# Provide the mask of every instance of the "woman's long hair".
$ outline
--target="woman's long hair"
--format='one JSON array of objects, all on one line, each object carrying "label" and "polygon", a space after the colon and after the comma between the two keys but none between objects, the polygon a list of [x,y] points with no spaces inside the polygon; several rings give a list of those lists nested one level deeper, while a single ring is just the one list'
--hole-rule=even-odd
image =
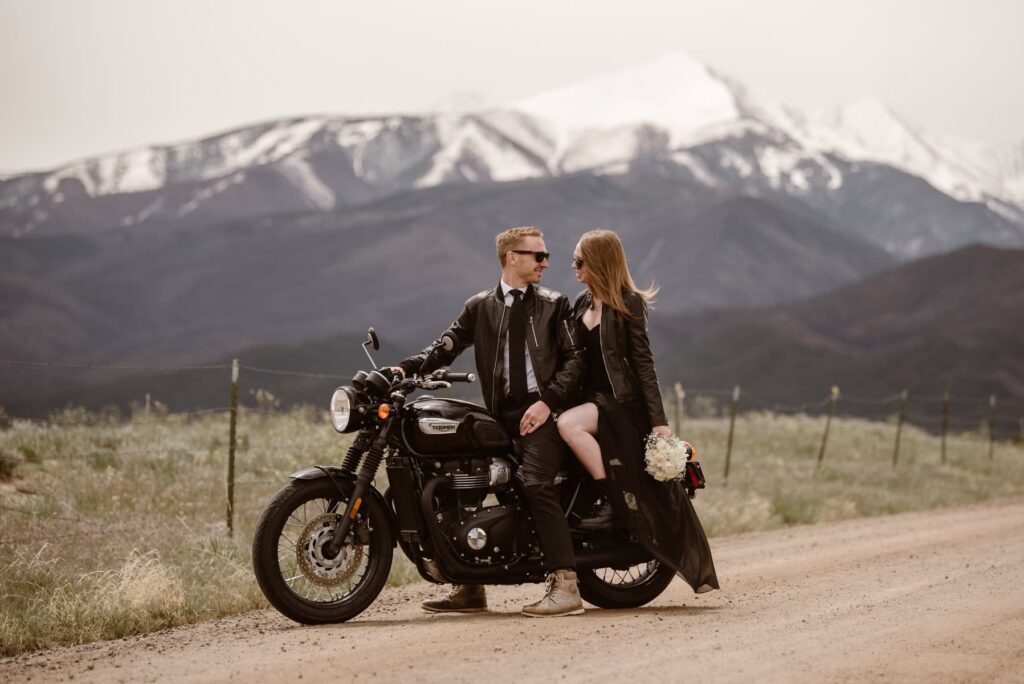
[{"label": "woman's long hair", "polygon": [[630,292],[638,294],[644,301],[646,305],[651,305],[659,289],[654,283],[648,289],[638,289],[629,271],[623,246],[617,234],[609,230],[599,229],[586,232],[580,237],[580,250],[584,265],[591,277],[588,286],[593,295],[622,315],[633,317],[625,303],[624,294]]}]

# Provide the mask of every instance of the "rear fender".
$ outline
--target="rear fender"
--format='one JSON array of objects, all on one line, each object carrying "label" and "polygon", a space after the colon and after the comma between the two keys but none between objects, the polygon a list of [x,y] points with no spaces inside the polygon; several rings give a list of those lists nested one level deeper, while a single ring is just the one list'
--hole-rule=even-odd
[{"label": "rear fender", "polygon": [[[348,498],[354,490],[355,482],[353,475],[336,466],[312,466],[291,474],[290,478],[294,480],[313,480],[323,478],[329,478],[343,497]],[[374,499],[387,516],[391,533],[392,546],[396,546],[398,539],[398,524],[392,507],[388,504],[383,496],[372,484],[367,490],[366,496]]]}]

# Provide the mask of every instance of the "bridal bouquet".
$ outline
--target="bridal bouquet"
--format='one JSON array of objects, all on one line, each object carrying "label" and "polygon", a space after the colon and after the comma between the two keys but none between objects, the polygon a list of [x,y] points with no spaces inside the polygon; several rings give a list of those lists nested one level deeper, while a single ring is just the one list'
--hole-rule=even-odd
[{"label": "bridal bouquet", "polygon": [[645,452],[646,472],[659,481],[665,482],[679,479],[683,477],[686,471],[686,463],[692,456],[693,450],[690,444],[673,435],[667,437],[650,434],[645,441],[646,448]]}]

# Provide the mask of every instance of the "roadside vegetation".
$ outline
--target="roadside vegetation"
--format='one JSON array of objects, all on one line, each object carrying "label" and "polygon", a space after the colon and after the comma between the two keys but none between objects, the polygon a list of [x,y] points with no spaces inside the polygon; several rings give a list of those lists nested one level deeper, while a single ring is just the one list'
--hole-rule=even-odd
[{"label": "roadside vegetation", "polygon": [[[281,413],[268,401],[262,410],[244,410],[240,418],[235,491],[235,534],[229,540],[226,527],[227,414],[167,415],[158,404],[149,412],[137,411],[130,419],[69,408],[40,423],[1,417],[0,426],[0,655],[124,636],[266,607],[252,574],[248,550],[256,520],[267,499],[302,465],[340,462],[350,440],[331,431],[323,411],[303,407]],[[947,443],[948,462],[941,465],[939,438],[904,425],[898,466],[891,466],[895,424],[851,419],[834,419],[823,466],[816,468],[824,419],[752,412],[737,418],[728,483],[722,480],[728,420],[719,418],[686,419],[681,435],[696,445],[709,485],[694,502],[710,536],[1022,496],[1024,492],[1024,444],[999,442],[990,461],[984,430],[951,436]],[[397,550],[391,585],[419,580],[413,568]]]}]

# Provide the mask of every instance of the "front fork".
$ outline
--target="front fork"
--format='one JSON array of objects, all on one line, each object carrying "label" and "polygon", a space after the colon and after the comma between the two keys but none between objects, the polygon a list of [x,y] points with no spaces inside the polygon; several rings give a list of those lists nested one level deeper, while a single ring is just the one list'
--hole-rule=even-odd
[{"label": "front fork", "polygon": [[[396,418],[392,415],[386,422],[363,459],[356,478],[354,490],[349,498],[340,523],[331,539],[324,545],[324,549],[330,557],[336,556],[342,548],[361,505],[362,501],[376,474],[387,447],[388,435]],[[361,455],[354,445],[349,449],[342,466],[344,471],[351,473],[359,462]]]}]

